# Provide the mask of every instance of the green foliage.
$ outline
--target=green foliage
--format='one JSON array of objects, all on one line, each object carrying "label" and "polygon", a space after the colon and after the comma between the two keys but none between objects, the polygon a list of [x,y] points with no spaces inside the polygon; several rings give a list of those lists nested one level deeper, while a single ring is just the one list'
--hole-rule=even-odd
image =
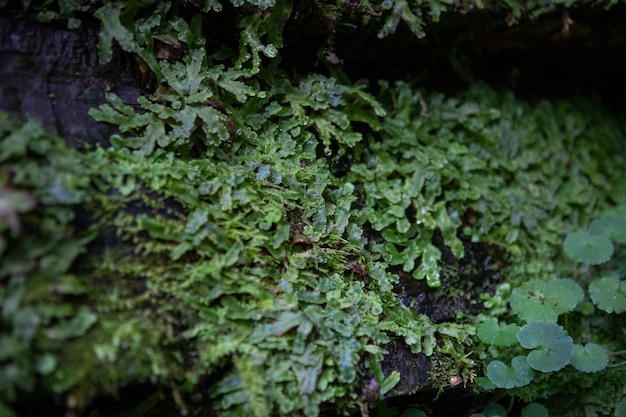
[{"label": "green foliage", "polygon": [[574,345],[571,363],[575,368],[582,372],[597,372],[607,367],[609,361],[608,354],[605,348],[594,343],[589,343],[584,346],[578,344]]},{"label": "green foliage", "polygon": [[618,243],[624,243],[626,240],[626,217],[617,210],[615,214],[607,213],[592,222],[588,232],[582,231],[577,231],[568,235],[565,240],[564,247],[566,254],[575,261],[591,265],[597,265],[605,263],[610,260],[614,253],[614,247],[613,242]]},{"label": "green foliage", "polygon": [[589,286],[589,290],[590,296],[593,301],[600,309],[610,313],[621,313],[626,311],[626,283],[615,276],[610,276],[594,280]]},{"label": "green foliage", "polygon": [[[461,231],[475,241],[499,245],[507,249],[513,259],[534,259],[515,266],[520,275],[532,272],[542,279],[550,272],[566,226],[565,215],[575,219],[584,215],[584,211],[600,202],[599,190],[616,190],[597,175],[597,165],[573,162],[588,160],[590,153],[604,154],[606,150],[588,139],[595,134],[585,118],[592,113],[562,104],[553,107],[544,101],[536,110],[516,102],[512,96],[498,95],[479,86],[457,98],[446,100],[440,95],[425,97],[401,83],[393,88],[383,84],[383,96],[391,96],[394,109],[386,119],[378,139],[372,138],[365,149],[357,148],[363,162],[355,161],[347,177],[350,182],[363,184],[361,190],[364,207],[357,218],[362,227],[377,232],[384,242],[370,241],[368,249],[390,265],[394,265],[418,279],[425,278],[430,286],[441,286],[441,277],[437,265],[442,253],[432,243],[433,233],[439,232],[454,256],[462,258],[465,249],[456,234]],[[547,114],[560,114],[566,122],[559,126],[546,119]],[[524,126],[511,141],[504,139],[513,126]],[[616,138],[605,136],[605,147],[613,148]],[[583,140],[588,146],[572,146],[573,136]],[[570,161],[575,169],[567,168]],[[590,177],[595,185],[591,188]],[[536,166],[541,169],[526,169]]]},{"label": "green foliage", "polygon": [[507,324],[503,326],[499,324],[495,318],[489,318],[477,326],[477,335],[481,341],[496,346],[511,346],[517,344],[517,335],[520,328],[517,324]]},{"label": "green foliage", "polygon": [[567,255],[576,261],[592,265],[602,264],[608,261],[613,254],[613,245],[609,237],[599,234],[592,234],[582,231],[578,231],[567,236],[564,243],[564,247]]},{"label": "green foliage", "polygon": [[560,326],[552,322],[544,321],[532,321],[520,329],[517,337],[521,345],[525,348],[534,350],[528,354],[527,359],[530,366],[534,369],[544,372],[552,372],[560,370],[569,363],[572,356],[574,344],[572,338],[568,336],[564,329]]},{"label": "green foliage", "polygon": [[0,338],[0,404],[18,401],[25,391],[32,391],[41,379],[46,387],[50,388],[57,373],[67,344],[86,334],[96,323],[97,317],[88,306],[75,301],[84,298],[88,288],[83,280],[70,272],[71,265],[86,249],[86,245],[95,237],[93,229],[76,230],[77,206],[91,202],[86,190],[90,180],[82,176],[88,171],[79,153],[67,147],[62,140],[49,134],[34,122],[19,124],[0,112],[0,253],[2,260],[0,267],[0,302],[2,306],[2,331]]},{"label": "green foliage", "polygon": [[605,215],[593,221],[589,228],[589,233],[593,235],[602,235],[606,236],[616,243],[626,243],[626,218],[614,215]]},{"label": "green foliage", "polygon": [[[564,376],[545,380],[545,384],[537,382],[541,377],[533,378],[534,388],[519,388],[519,393],[527,398],[547,397],[551,391],[556,398],[567,383],[593,390],[580,401],[590,410],[601,410],[604,415],[615,406],[609,398],[621,399],[625,393],[608,388],[615,382],[613,375],[619,380],[624,377],[622,369],[609,370],[610,356],[607,348],[597,343],[574,344],[572,338],[556,321],[564,314],[578,314],[573,310],[585,297],[579,284],[569,279],[558,279],[547,282],[530,281],[513,290],[510,300],[512,312],[529,323],[519,330],[517,337],[521,346],[529,349],[540,348],[529,353],[526,359],[532,368],[545,372],[561,371]],[[592,223],[589,232],[576,232],[569,234],[565,240],[565,251],[572,259],[598,265],[597,251],[591,256],[591,248],[576,247],[583,240],[589,244],[589,238],[604,238],[610,246],[610,250],[602,253],[604,264],[613,254],[613,241],[617,244],[621,238],[622,204],[610,210]],[[589,297],[598,308],[608,313],[625,311],[621,277],[624,272],[624,266],[617,263],[600,270],[603,278],[594,278],[595,271],[582,277],[581,282],[588,283]],[[622,346],[623,341],[612,332],[620,332],[624,329],[606,316],[595,315],[590,301],[583,301],[588,306],[579,310],[584,319],[563,320],[565,324],[575,322],[567,329],[588,341],[597,338],[612,346]],[[494,361],[487,367],[487,375],[494,385],[513,388],[515,373],[500,361]],[[499,327],[491,318],[491,324],[483,327],[489,330],[482,340],[495,346]],[[594,375],[594,383],[581,377],[581,373]],[[556,380],[561,381],[558,387],[546,388]],[[617,251],[615,255],[622,263],[620,255]],[[563,369],[569,363],[572,367]]]},{"label": "green foliage", "polygon": [[[557,320],[573,312],[584,296],[579,284],[569,279],[550,280],[559,272],[575,270],[561,262],[559,250],[565,234],[587,221],[590,214],[625,194],[609,177],[623,178],[625,161],[619,155],[625,126],[592,101],[527,103],[479,84],[453,98],[419,91],[409,83],[381,83],[376,96],[344,78],[313,74],[295,75],[278,60],[286,22],[293,17],[291,1],[231,1],[236,46],[206,44],[206,20],[224,6],[217,1],[169,3],[152,1],[77,4],[61,1],[58,13],[74,27],[74,14],[89,11],[101,22],[99,53],[103,63],[113,58],[115,45],[136,57],[146,78],[155,77],[155,90],[132,105],[109,93],[106,104],[89,112],[96,120],[118,126],[109,147],[74,151],[36,125],[0,118],[0,239],[3,329],[0,338],[0,405],[24,402],[35,389],[60,397],[71,410],[86,405],[92,397],[142,382],[170,388],[182,411],[206,407],[222,416],[319,415],[321,403],[347,409],[359,404],[362,379],[372,371],[383,395],[401,379],[397,371],[384,376],[380,364],[387,344],[400,337],[415,352],[438,358],[430,379],[441,389],[452,377],[471,382],[475,374],[474,333],[505,360],[488,363],[487,376],[498,388],[522,388],[541,378],[540,372],[555,371],[569,364],[586,374],[606,368],[606,351],[592,343],[577,345]],[[393,291],[402,273],[451,293],[475,284],[454,282],[454,275],[441,270],[450,259],[466,257],[465,237],[477,245],[502,248],[501,276],[516,288],[474,325],[465,322],[434,324],[402,303]],[[360,3],[358,11],[381,26],[380,37],[392,33],[402,21],[420,38],[425,24],[458,7],[487,7],[481,2],[416,2],[402,0]],[[588,235],[564,246],[580,260],[598,262],[585,248],[606,256],[607,248],[596,248],[600,236],[623,243],[623,218],[617,212],[591,225]],[[591,299],[604,311],[623,311],[619,282],[602,278],[589,285]],[[543,13],[551,8],[532,2],[502,6],[516,17]],[[96,236],[100,238],[96,260],[81,256]],[[42,5],[40,17],[52,20],[57,9]],[[507,415],[493,405],[483,415]],[[513,317],[500,317],[509,300]],[[419,410],[406,410],[403,415],[424,415]],[[534,349],[525,357],[521,348]]]},{"label": "green foliage", "polygon": [[510,303],[512,311],[527,322],[548,321],[556,322],[559,315],[572,311],[583,298],[584,294],[579,284],[570,279],[556,279],[556,280],[545,282],[537,280],[532,280],[525,283],[513,290]]},{"label": "green foliage", "polygon": [[487,367],[487,375],[491,382],[497,387],[509,389],[526,385],[532,381],[533,371],[529,365],[526,357],[522,356],[518,356],[513,359],[510,367],[500,361],[491,361]]}]

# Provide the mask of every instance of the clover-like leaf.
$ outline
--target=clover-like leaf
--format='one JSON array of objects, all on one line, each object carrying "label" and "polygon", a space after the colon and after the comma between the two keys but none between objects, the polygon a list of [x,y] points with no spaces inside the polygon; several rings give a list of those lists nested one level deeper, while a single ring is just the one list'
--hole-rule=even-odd
[{"label": "clover-like leaf", "polygon": [[613,244],[607,236],[599,234],[592,234],[583,231],[579,231],[568,235],[564,242],[564,248],[567,255],[575,261],[591,265],[597,265],[607,262],[611,257],[614,251]]},{"label": "clover-like leaf", "polygon": [[477,328],[477,335],[481,341],[497,346],[511,346],[517,344],[516,335],[520,328],[517,324],[509,324],[502,326],[499,325],[497,319],[491,318],[480,324]]},{"label": "clover-like leaf", "polygon": [[626,243],[626,217],[611,215],[605,215],[593,221],[589,228],[589,233],[593,235],[603,235],[608,237],[615,242],[622,243]]},{"label": "clover-like leaf", "polygon": [[527,405],[522,409],[521,417],[548,417],[549,413],[546,407],[541,404],[537,403],[531,403]]},{"label": "clover-like leaf", "polygon": [[525,356],[516,356],[511,363],[511,367],[500,361],[492,361],[487,368],[487,376],[496,387],[501,388],[509,389],[526,385],[532,381],[533,375],[533,371],[529,365]]},{"label": "clover-like leaf", "polygon": [[626,282],[621,282],[617,276],[610,276],[597,279],[590,283],[589,290],[590,296],[593,301],[600,309],[610,313],[621,313],[626,311]]},{"label": "clover-like leaf", "polygon": [[572,311],[583,298],[584,294],[582,288],[574,281],[570,279],[558,279],[547,283],[537,280],[533,280],[529,281],[513,291],[511,301],[511,309],[523,319],[529,322],[538,321],[549,321],[556,322],[559,315]]},{"label": "clover-like leaf", "polygon": [[586,373],[597,372],[606,368],[609,360],[608,353],[604,347],[594,343],[589,343],[584,346],[576,344],[573,349],[573,354],[571,360],[571,364],[578,370]]},{"label": "clover-like leaf", "polygon": [[529,365],[534,369],[544,372],[552,372],[560,370],[569,363],[573,352],[573,340],[560,325],[553,322],[545,321],[529,322],[518,332],[517,337],[521,345],[525,348],[534,350],[528,354],[527,359]]}]

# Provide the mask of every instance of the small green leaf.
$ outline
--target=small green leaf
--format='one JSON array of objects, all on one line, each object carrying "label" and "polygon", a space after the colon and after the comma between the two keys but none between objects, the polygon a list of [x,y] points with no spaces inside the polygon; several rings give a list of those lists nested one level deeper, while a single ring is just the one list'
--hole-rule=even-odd
[{"label": "small green leaf", "polygon": [[607,262],[613,254],[614,249],[611,241],[606,235],[593,235],[587,232],[579,231],[568,235],[564,242],[564,248],[567,255],[575,261],[591,265],[597,265]]},{"label": "small green leaf", "polygon": [[508,324],[504,326],[499,325],[496,319],[490,318],[479,325],[477,329],[477,335],[483,342],[491,344],[495,346],[511,346],[517,343],[516,335],[520,328],[517,324]]},{"label": "small green leaf", "polygon": [[526,357],[522,356],[518,356],[512,359],[512,367],[509,367],[501,361],[492,361],[487,368],[487,376],[496,387],[508,389],[519,387],[529,384],[532,380],[533,376],[533,372],[528,363]]},{"label": "small green leaf", "polygon": [[603,216],[593,221],[589,228],[589,233],[592,235],[603,235],[608,237],[615,242],[622,243],[626,243],[626,218],[618,216],[608,215],[607,216]]},{"label": "small green leaf", "polygon": [[597,372],[606,368],[609,361],[608,354],[605,348],[594,343],[589,343],[584,346],[578,344],[574,345],[573,354],[571,360],[571,364],[578,370],[586,373]]},{"label": "small green leaf", "polygon": [[110,61],[112,57],[112,41],[116,40],[122,49],[128,52],[137,52],[139,48],[135,41],[131,32],[123,26],[120,20],[121,11],[124,6],[123,3],[106,3],[94,13],[95,17],[101,20],[102,24],[102,29],[99,35],[99,58],[101,63],[105,63]]},{"label": "small green leaf", "polygon": [[522,318],[528,322],[537,321],[549,321],[556,322],[559,315],[572,311],[583,298],[584,294],[582,289],[575,281],[568,279],[558,279],[547,283],[537,280],[533,280],[529,281],[513,291],[511,299],[511,309]]},{"label": "small green leaf", "polygon": [[589,287],[590,296],[593,301],[600,309],[610,313],[622,313],[626,311],[626,282],[621,282],[618,277],[612,276],[614,277],[605,277],[594,280]]},{"label": "small green leaf", "polygon": [[526,325],[519,331],[517,336],[518,340],[523,347],[529,349],[535,349],[527,355],[528,363],[532,368],[544,372],[552,372],[560,370],[569,363],[573,352],[573,340],[560,325],[547,321],[540,321],[536,322],[531,322]]},{"label": "small green leaf", "polygon": [[401,377],[400,373],[397,371],[393,371],[388,377],[384,379],[382,383],[380,385],[380,395],[383,396],[396,386],[400,381],[400,377]]},{"label": "small green leaf", "polygon": [[549,413],[546,407],[541,404],[537,403],[531,403],[527,405],[522,409],[521,417],[549,417]]},{"label": "small green leaf", "polygon": [[432,288],[438,287],[441,285],[440,276],[440,269],[438,261],[441,259],[441,253],[438,248],[431,244],[429,244],[422,250],[421,263],[417,269],[413,272],[413,278],[420,279],[426,278],[427,285]]}]

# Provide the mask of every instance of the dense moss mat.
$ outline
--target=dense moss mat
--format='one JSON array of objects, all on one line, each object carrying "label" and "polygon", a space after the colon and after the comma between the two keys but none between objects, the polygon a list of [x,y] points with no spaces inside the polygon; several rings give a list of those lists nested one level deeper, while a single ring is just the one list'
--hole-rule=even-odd
[{"label": "dense moss mat", "polygon": [[[119,127],[106,145],[76,150],[32,121],[19,123],[4,114],[0,120],[0,201],[2,308],[0,412],[33,414],[33,399],[55,399],[71,412],[86,410],[94,399],[133,387],[157,386],[180,413],[236,416],[347,414],[364,410],[398,386],[397,394],[432,386],[439,390],[458,383],[475,384],[491,358],[510,359],[506,350],[490,346],[475,337],[477,324],[491,318],[515,320],[508,306],[512,289],[531,279],[545,281],[568,276],[584,281],[590,274],[560,254],[563,237],[625,198],[623,137],[626,125],[597,99],[530,102],[478,82],[465,91],[450,96],[423,88],[414,81],[352,83],[327,49],[325,71],[300,73],[280,61],[283,28],[300,14],[361,20],[366,32],[377,24],[382,37],[404,20],[418,37],[425,34],[414,5],[400,1],[351,10],[313,4],[301,9],[288,2],[222,6],[217,3],[145,3],[38,6],[44,20],[64,16],[72,27],[90,10],[102,22],[100,59],[112,59],[113,42],[136,57],[147,93],[131,106],[113,94],[89,113],[98,121]],[[513,393],[527,402],[564,393],[566,386],[596,386],[583,401],[604,412],[625,395],[614,386],[625,377],[621,366],[582,379],[567,373],[535,375],[534,383]],[[624,343],[618,319],[587,311],[573,314],[567,331],[579,338],[591,338],[615,351]],[[388,352],[403,352],[421,360],[426,376],[408,384],[400,363],[389,362]],[[237,28],[237,36],[208,37],[219,11]],[[457,306],[438,316],[420,306],[419,294]],[[547,11],[529,4],[526,9],[502,5],[514,18]],[[138,416],[159,404],[153,395],[136,410]],[[434,22],[443,3],[434,2],[427,7]]]}]

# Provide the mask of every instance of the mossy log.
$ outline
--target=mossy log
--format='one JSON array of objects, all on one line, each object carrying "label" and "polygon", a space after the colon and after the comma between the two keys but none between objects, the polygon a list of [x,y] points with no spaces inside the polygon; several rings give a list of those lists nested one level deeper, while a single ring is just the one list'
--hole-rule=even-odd
[{"label": "mossy log", "polygon": [[[200,23],[199,5],[193,2],[176,2],[171,11],[147,9],[120,22],[155,31],[145,38],[139,30],[128,45],[108,17],[86,15],[77,29],[36,20],[33,14],[11,11],[0,13],[0,110],[24,124],[3,119],[0,188],[11,202],[3,217],[0,253],[7,262],[0,270],[7,330],[3,335],[14,355],[0,358],[4,370],[17,370],[0,397],[0,413],[9,407],[30,416],[56,401],[57,413],[99,415],[269,415],[368,414],[368,408],[386,397],[402,407],[417,401],[437,416],[468,412],[484,359],[471,347],[486,348],[473,336],[480,315],[504,316],[509,289],[532,275],[543,278],[576,270],[560,257],[563,234],[624,196],[617,183],[624,171],[619,139],[626,128],[613,113],[622,114],[626,57],[620,5],[611,9],[559,7],[531,21],[498,5],[473,12],[469,5],[416,26],[405,14],[385,38],[372,22],[394,24],[382,5],[363,11],[352,1],[336,4],[280,2],[274,9],[252,4],[240,9],[231,5]],[[117,33],[108,62],[103,63],[102,34],[108,23]],[[26,123],[31,119],[46,127],[52,136]],[[104,5],[109,14],[124,10]],[[281,39],[271,29],[284,28]]]}]

